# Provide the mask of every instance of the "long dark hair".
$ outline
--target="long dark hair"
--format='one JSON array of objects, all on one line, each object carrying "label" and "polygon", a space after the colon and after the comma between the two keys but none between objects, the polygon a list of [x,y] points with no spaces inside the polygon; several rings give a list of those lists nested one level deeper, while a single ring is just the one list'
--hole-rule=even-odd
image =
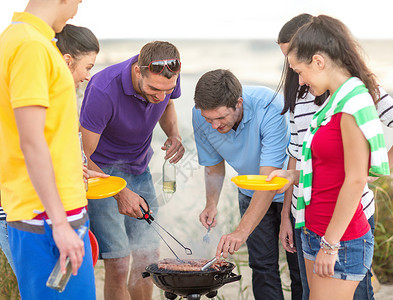
[{"label": "long dark hair", "polygon": [[295,53],[297,60],[307,63],[311,63],[313,56],[317,53],[323,53],[329,56],[332,61],[340,67],[348,71],[350,76],[359,78],[365,84],[375,103],[377,103],[380,97],[379,90],[375,75],[368,68],[361,54],[361,48],[345,25],[337,19],[324,15],[320,15],[316,17],[313,17],[311,21],[300,28],[291,40],[288,49],[288,53]]},{"label": "long dark hair", "polygon": [[[284,100],[284,106],[281,114],[285,114],[289,110],[293,113],[296,103],[297,99],[303,99],[308,95],[309,89],[307,85],[300,86],[298,82],[299,82],[299,78],[298,74],[291,69],[286,58],[285,60],[283,70],[277,90],[283,88]],[[312,20],[312,15],[305,13],[296,16],[283,25],[279,33],[277,41],[278,44],[289,43],[297,31],[304,25],[308,23]],[[329,95],[329,92],[327,92],[322,95],[315,97],[314,103],[319,106],[322,105]]]},{"label": "long dark hair", "polygon": [[69,54],[73,58],[77,60],[80,56],[92,52],[98,53],[100,49],[99,47],[99,43],[95,35],[88,28],[72,25],[67,23],[61,32],[56,34],[56,37],[58,40],[56,44],[62,54]]}]

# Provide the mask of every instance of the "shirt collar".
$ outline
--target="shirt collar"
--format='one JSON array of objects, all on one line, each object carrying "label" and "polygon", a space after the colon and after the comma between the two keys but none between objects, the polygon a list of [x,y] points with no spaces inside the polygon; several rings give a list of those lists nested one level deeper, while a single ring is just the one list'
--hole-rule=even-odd
[{"label": "shirt collar", "polygon": [[253,115],[253,111],[251,107],[251,104],[249,103],[248,102],[244,96],[242,96],[243,100],[243,114],[242,119],[236,131],[238,131],[242,129],[245,125],[248,122],[252,119]]},{"label": "shirt collar", "polygon": [[126,95],[133,96],[140,98],[142,98],[136,92],[133,86],[132,81],[132,65],[138,60],[139,54],[138,55],[131,57],[126,65],[122,71],[122,84],[124,92]]},{"label": "shirt collar", "polygon": [[31,25],[34,27],[43,35],[49,40],[52,41],[55,37],[55,33],[54,31],[45,21],[38,17],[34,15],[27,12],[15,12],[13,17],[11,21],[16,22],[26,23]]}]

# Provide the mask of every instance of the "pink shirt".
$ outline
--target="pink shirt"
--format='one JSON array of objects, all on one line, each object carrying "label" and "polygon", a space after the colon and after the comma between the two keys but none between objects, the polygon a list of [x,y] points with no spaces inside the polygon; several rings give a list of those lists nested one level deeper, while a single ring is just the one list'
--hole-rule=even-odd
[{"label": "pink shirt", "polygon": [[[333,213],[339,193],[345,178],[344,161],[344,154],[340,124],[342,113],[334,114],[329,123],[319,128],[313,139],[311,146],[312,153],[313,175],[311,203],[305,208],[305,213],[306,227],[320,236],[324,235]],[[370,228],[369,224],[365,215],[359,197],[359,202],[355,213],[341,240],[345,241],[355,239],[360,237],[367,233]]]}]

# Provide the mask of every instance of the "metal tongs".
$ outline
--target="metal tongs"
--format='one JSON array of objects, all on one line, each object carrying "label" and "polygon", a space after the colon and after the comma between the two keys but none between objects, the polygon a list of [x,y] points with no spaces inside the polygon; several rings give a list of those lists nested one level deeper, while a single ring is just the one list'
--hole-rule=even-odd
[{"label": "metal tongs", "polygon": [[[202,266],[201,271],[205,271],[208,268],[213,264],[216,262],[217,258],[216,256],[215,258],[214,258],[209,261],[204,265]],[[224,252],[221,252],[220,257],[222,257],[223,253]]]},{"label": "metal tongs", "polygon": [[[184,248],[186,254],[188,255],[192,255],[192,251],[190,248],[186,247],[181,243],[170,233],[158,223],[156,222],[154,218],[151,214],[149,205],[145,199],[141,196],[140,196],[145,202],[148,208],[147,212],[142,206],[140,206],[142,213],[143,211],[143,217],[141,218],[137,218],[140,220],[145,219],[148,223],[148,224],[152,225],[152,221],[153,222],[157,225],[163,230],[174,240],[182,247]],[[164,242],[175,256],[177,261],[182,263],[186,263],[184,261],[180,259],[159,232],[153,225],[152,227],[157,233]]]}]

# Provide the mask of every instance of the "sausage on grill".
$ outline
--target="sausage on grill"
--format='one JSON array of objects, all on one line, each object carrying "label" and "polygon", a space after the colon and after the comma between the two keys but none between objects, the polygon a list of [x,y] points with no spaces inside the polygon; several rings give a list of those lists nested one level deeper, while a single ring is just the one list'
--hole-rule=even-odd
[{"label": "sausage on grill", "polygon": [[[177,271],[188,271],[186,272],[195,271],[201,271],[201,268],[210,260],[204,259],[182,260],[185,262],[179,262],[175,259],[169,258],[162,260],[158,262],[158,268],[161,269]],[[209,267],[209,269],[211,268],[217,270],[224,266],[228,266],[228,264],[225,260],[221,259],[217,260],[214,264]]]}]

